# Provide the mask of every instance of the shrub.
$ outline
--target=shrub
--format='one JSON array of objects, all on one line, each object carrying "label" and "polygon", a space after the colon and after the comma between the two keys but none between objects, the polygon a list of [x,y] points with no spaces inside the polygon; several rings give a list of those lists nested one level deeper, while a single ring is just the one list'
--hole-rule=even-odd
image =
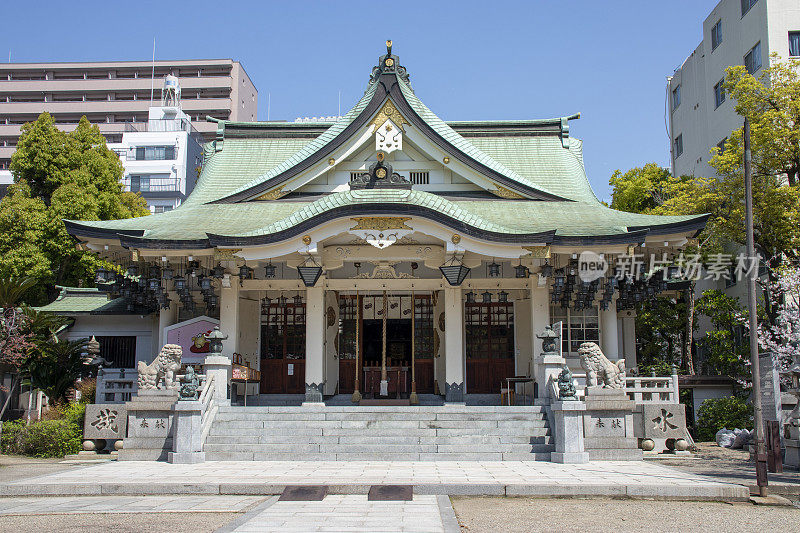
[{"label": "shrub", "polygon": [[697,425],[698,437],[700,441],[714,441],[716,433],[721,429],[753,428],[753,406],[741,398],[732,396],[715,399],[708,399],[703,401],[699,409]]},{"label": "shrub", "polygon": [[81,448],[83,430],[82,429],[85,410],[85,404],[79,403],[69,403],[52,407],[43,417],[43,419],[26,426],[23,420],[11,421],[3,423],[2,441],[1,445],[3,453],[18,454],[39,457],[63,457],[64,455],[78,453]]},{"label": "shrub", "polygon": [[87,404],[95,403],[95,399],[97,383],[96,379],[92,378],[85,378],[76,384],[76,388],[80,393],[80,403]]}]

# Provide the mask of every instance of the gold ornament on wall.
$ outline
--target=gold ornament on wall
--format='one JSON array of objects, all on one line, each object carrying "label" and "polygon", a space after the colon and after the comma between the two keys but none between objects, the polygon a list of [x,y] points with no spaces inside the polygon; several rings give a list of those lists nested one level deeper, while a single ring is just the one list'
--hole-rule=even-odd
[{"label": "gold ornament on wall", "polygon": [[354,217],[350,219],[357,223],[349,230],[376,230],[381,231],[397,229],[398,230],[410,230],[414,229],[405,224],[412,218],[410,217]]},{"label": "gold ornament on wall", "polygon": [[453,234],[451,238],[451,242],[454,244],[456,244],[460,243],[461,239],[460,235],[457,234]]},{"label": "gold ornament on wall", "polygon": [[387,100],[385,104],[377,114],[370,124],[375,126],[376,129],[381,127],[387,120],[391,120],[396,125],[404,132],[403,125],[409,123],[397,109],[391,100]]},{"label": "gold ornament on wall", "polygon": [[496,190],[489,191],[498,196],[507,199],[522,199],[526,197],[517,193],[506,188],[502,187],[498,185]]},{"label": "gold ornament on wall", "polygon": [[280,198],[286,195],[289,191],[283,192],[283,186],[281,186],[261,195],[256,198],[256,200],[275,200]]},{"label": "gold ornament on wall", "polygon": [[532,258],[537,259],[549,259],[551,256],[551,250],[549,244],[544,246],[523,246],[522,248],[530,252]]},{"label": "gold ornament on wall", "polygon": [[214,251],[214,261],[229,261],[237,259],[234,255],[243,249],[234,248],[236,249],[224,249],[216,248]]},{"label": "gold ornament on wall", "polygon": [[310,236],[311,235],[306,235],[302,237],[302,240],[303,244],[307,245],[307,246],[311,244],[312,240]]},{"label": "gold ornament on wall", "polygon": [[446,156],[443,159],[443,163],[445,164],[449,164],[450,160],[450,158]]},{"label": "gold ornament on wall", "polygon": [[331,167],[332,166],[335,164],[335,159],[332,157],[328,159],[328,163]]}]

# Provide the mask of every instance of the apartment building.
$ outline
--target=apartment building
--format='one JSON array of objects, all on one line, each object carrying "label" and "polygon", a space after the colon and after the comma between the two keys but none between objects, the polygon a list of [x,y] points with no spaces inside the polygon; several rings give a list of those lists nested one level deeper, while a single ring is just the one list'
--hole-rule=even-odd
[{"label": "apartment building", "polygon": [[230,59],[204,60],[111,62],[57,63],[14,63],[0,64],[0,170],[7,169],[18,140],[22,124],[35,120],[41,112],[47,111],[53,115],[57,124],[67,130],[74,129],[82,115],[98,126],[109,142],[120,143],[125,131],[138,131],[139,124],[148,124],[149,108],[159,103],[161,85],[166,75],[178,76],[182,91],[181,106],[183,111],[206,140],[214,135],[216,124],[205,122],[206,115],[221,119],[239,121],[255,121],[257,110],[257,89],[240,63]]},{"label": "apartment building", "polygon": [[742,125],[742,118],[736,114],[734,103],[725,93],[722,83],[727,66],[743,65],[758,78],[762,68],[768,66],[770,54],[776,52],[783,58],[800,56],[800,2],[796,0],[721,0],[703,22],[703,39],[699,45],[667,81],[666,102],[668,108],[672,169],[675,175],[716,176],[708,163],[712,156],[710,152],[715,147],[722,147],[730,132]]}]

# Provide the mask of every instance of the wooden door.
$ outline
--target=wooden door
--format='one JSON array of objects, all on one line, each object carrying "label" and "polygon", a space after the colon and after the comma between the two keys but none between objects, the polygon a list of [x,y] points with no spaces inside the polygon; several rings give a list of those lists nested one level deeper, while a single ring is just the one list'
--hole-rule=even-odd
[{"label": "wooden door", "polygon": [[505,385],[505,378],[514,376],[514,323],[513,304],[509,302],[477,302],[465,304],[466,335],[465,340],[466,364],[466,393],[485,394],[499,394],[501,386]]}]

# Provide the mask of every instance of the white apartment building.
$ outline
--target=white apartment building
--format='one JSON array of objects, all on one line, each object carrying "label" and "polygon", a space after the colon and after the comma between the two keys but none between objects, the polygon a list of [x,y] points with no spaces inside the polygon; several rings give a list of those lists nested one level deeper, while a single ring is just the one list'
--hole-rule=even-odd
[{"label": "white apartment building", "polygon": [[728,98],[722,86],[726,67],[734,65],[745,65],[757,78],[762,68],[768,65],[770,53],[776,52],[783,58],[800,56],[800,0],[721,0],[703,22],[703,38],[700,44],[667,81],[666,95],[671,143],[671,161],[673,173],[679,175],[716,176],[709,164],[712,149],[723,144],[732,131],[742,125],[742,118],[736,114],[733,101]]}]

